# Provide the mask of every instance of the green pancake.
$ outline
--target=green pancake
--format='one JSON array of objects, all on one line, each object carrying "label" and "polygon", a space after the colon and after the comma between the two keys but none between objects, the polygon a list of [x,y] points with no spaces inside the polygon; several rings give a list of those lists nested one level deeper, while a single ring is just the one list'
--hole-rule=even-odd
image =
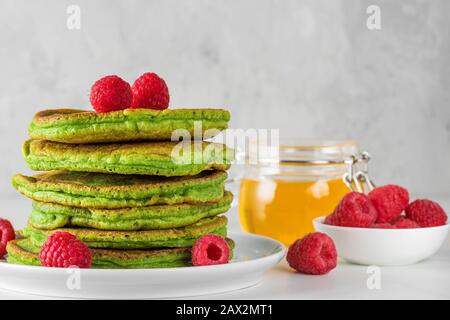
[{"label": "green pancake", "polygon": [[106,230],[148,230],[174,228],[181,227],[195,223],[201,219],[207,217],[211,217],[228,211],[233,198],[231,192],[225,192],[224,197],[217,202],[197,204],[155,205],[151,206],[119,209],[101,209],[83,208],[64,206],[56,204],[36,201],[33,202],[33,209],[28,222],[31,226],[39,229],[50,230],[70,226],[85,227]]},{"label": "green pancake", "polygon": [[61,228],[50,231],[35,228],[29,225],[19,233],[24,237],[29,237],[32,242],[35,246],[42,246],[50,234],[59,231],[65,231],[75,235],[79,239],[83,241],[88,247],[93,248],[128,249],[172,248],[173,247],[190,247],[194,244],[195,240],[203,235],[211,233],[226,237],[227,231],[227,218],[223,216],[215,216],[217,217],[204,218],[193,224],[188,226],[177,228],[156,230],[136,231],[115,231],[80,228]]},{"label": "green pancake", "polygon": [[212,137],[220,131],[227,128],[230,115],[228,111],[220,109],[176,109],[172,110],[130,109],[105,113],[98,113],[91,111],[72,109],[56,109],[54,110],[45,110],[37,113],[29,126],[28,131],[31,138],[68,143],[89,143],[120,142],[146,140],[171,140],[172,131],[179,129],[186,130],[190,135],[194,136],[195,123],[201,124],[201,130],[195,133]]},{"label": "green pancake", "polygon": [[195,175],[205,170],[213,169],[222,170],[228,169],[234,157],[234,151],[221,144],[198,141],[194,142],[153,142],[97,144],[67,144],[42,140],[29,140],[24,143],[23,150],[26,161],[31,169],[40,171],[57,170],[65,170],[87,172],[168,176],[176,176]]},{"label": "green pancake", "polygon": [[[170,248],[168,249],[134,250],[93,249],[91,249],[92,255],[92,268],[125,269],[130,268],[163,268],[191,266],[191,248]],[[18,239],[8,242],[7,249],[8,254],[7,259],[8,263],[28,265],[40,266],[39,253],[40,247],[34,246],[30,240],[26,238],[24,239]],[[230,239],[226,239],[231,251],[234,249],[234,242]]]},{"label": "green pancake", "polygon": [[227,177],[226,171],[206,171],[195,176],[166,178],[153,176],[123,175],[61,171],[49,171],[30,177],[18,174],[13,177],[12,181],[13,185],[19,192],[36,201],[55,203],[70,206],[89,208],[107,208],[111,209],[148,206],[158,204],[201,203],[218,201],[224,196],[224,183]]}]

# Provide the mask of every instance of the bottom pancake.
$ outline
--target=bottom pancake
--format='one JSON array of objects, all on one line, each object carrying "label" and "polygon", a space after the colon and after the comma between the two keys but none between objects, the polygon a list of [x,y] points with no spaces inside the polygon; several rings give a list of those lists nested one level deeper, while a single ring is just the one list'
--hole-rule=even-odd
[{"label": "bottom pancake", "polygon": [[[90,249],[93,257],[92,264],[92,268],[122,269],[143,268],[163,268],[191,266],[191,248],[169,248],[165,249],[137,250]],[[36,246],[27,238],[22,239],[18,239],[8,242],[7,249],[8,254],[7,259],[8,263],[16,264],[40,266],[39,253],[40,248]],[[232,252],[234,248],[234,242],[230,239],[226,239]]]}]

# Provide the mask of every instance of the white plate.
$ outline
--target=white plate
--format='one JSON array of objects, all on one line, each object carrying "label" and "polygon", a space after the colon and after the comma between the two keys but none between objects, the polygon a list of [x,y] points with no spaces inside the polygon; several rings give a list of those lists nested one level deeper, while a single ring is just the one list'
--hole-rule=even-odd
[{"label": "white plate", "polygon": [[160,298],[181,297],[219,293],[250,287],[261,281],[264,273],[274,266],[283,258],[286,249],[282,244],[269,238],[251,234],[237,233],[228,234],[236,243],[234,258],[229,264],[199,267],[166,268],[154,269],[69,269],[16,265],[0,261],[0,288],[24,293],[48,296],[76,298],[132,299],[143,298]]}]

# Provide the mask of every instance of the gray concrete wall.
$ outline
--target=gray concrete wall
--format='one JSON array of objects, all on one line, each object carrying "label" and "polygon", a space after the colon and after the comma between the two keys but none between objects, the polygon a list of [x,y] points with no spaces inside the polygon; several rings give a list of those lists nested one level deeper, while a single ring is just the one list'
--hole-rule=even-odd
[{"label": "gray concrete wall", "polygon": [[[20,145],[26,137],[26,127],[35,112],[43,108],[69,106],[89,108],[89,88],[96,79],[107,74],[118,74],[131,82],[144,71],[157,71],[167,82],[171,91],[172,105],[176,107],[228,107],[232,113],[234,127],[281,128],[282,137],[313,138],[354,138],[373,154],[372,174],[378,183],[394,182],[408,186],[414,193],[433,194],[450,194],[450,71],[448,60],[450,49],[450,1],[438,0],[421,1],[293,0],[252,0],[80,1],[48,1],[0,0],[0,131],[2,139],[0,146],[0,195],[16,194],[10,185],[10,176],[16,172],[28,172],[21,156]],[[79,5],[81,12],[81,30],[70,30],[66,27],[67,7],[71,4]],[[368,30],[366,9],[371,3],[381,7],[381,30]]]}]

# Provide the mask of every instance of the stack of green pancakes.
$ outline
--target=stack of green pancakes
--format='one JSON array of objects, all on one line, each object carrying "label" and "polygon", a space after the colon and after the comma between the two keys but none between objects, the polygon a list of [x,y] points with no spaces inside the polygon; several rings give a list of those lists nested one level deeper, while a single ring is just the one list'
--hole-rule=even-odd
[{"label": "stack of green pancakes", "polygon": [[[38,254],[49,235],[57,231],[66,231],[75,235],[92,249],[94,268],[151,268],[187,266],[191,264],[191,247],[198,238],[207,234],[215,234],[225,237],[232,249],[235,243],[227,237],[227,217],[219,215],[228,211],[233,198],[232,194],[224,189],[228,169],[235,153],[224,145],[188,138],[200,134],[211,137],[227,127],[230,116],[228,111],[217,109],[184,109],[159,111],[147,109],[130,109],[105,113],[98,113],[71,109],[43,110],[36,114],[29,128],[30,139],[23,144],[23,152],[26,162],[32,170],[45,171],[33,176],[14,175],[12,182],[17,191],[33,200],[31,213],[27,227],[19,232],[20,238],[8,243],[8,262],[31,265],[40,265]],[[174,131],[182,134],[183,139],[172,141]]]}]

